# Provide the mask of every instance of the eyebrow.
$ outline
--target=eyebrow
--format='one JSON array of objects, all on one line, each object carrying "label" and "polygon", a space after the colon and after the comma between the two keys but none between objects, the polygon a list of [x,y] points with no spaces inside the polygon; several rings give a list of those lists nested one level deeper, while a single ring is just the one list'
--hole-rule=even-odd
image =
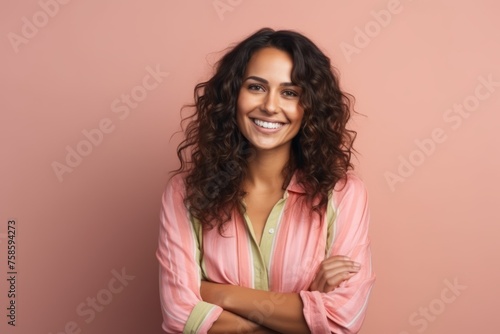
[{"label": "eyebrow", "polygon": [[[250,79],[260,82],[264,84],[268,84],[270,83],[266,80],[262,78],[255,76],[250,76],[246,78],[242,81],[244,82]],[[284,82],[279,84],[281,85],[279,86],[284,86],[288,87],[290,86],[294,86],[298,87],[299,86],[291,82]]]}]

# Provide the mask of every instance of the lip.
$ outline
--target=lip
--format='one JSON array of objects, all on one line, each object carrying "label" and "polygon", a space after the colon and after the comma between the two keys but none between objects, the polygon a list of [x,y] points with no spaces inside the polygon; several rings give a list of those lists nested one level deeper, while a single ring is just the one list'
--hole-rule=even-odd
[{"label": "lip", "polygon": [[[262,133],[269,134],[277,133],[278,132],[282,130],[288,123],[281,122],[274,120],[268,120],[260,118],[250,118],[251,123],[252,123],[256,130]],[[273,129],[264,128],[259,126],[252,120],[256,119],[267,122],[276,123],[281,123],[284,125],[280,127],[279,128]]]}]

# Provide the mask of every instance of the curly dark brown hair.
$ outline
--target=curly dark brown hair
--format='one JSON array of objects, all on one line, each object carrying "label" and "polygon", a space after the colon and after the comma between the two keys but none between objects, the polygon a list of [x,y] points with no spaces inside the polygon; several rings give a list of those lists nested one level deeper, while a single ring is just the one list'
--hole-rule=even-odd
[{"label": "curly dark brown hair", "polygon": [[241,186],[247,171],[247,164],[252,155],[252,148],[237,126],[236,117],[236,106],[246,67],[251,57],[257,50],[267,47],[273,47],[288,53],[294,62],[290,80],[302,89],[299,102],[305,111],[300,131],[292,140],[290,160],[283,170],[285,190],[294,172],[299,171],[297,180],[307,191],[306,199],[310,202],[312,211],[322,214],[328,200],[328,194],[338,181],[345,177],[348,170],[354,168],[351,162],[351,156],[356,150],[352,147],[357,133],[346,128],[354,98],[340,89],[338,77],[328,58],[310,39],[295,31],[263,28],[246,38],[227,52],[216,64],[215,73],[208,81],[200,83],[194,88],[194,104],[187,106],[194,108],[194,113],[182,121],[189,121],[185,131],[185,139],[178,145],[177,152],[181,165],[174,173],[185,173],[186,198],[185,203],[191,215],[208,228],[218,227],[220,232],[224,223],[228,221],[234,209],[240,207],[239,203],[245,194]]}]

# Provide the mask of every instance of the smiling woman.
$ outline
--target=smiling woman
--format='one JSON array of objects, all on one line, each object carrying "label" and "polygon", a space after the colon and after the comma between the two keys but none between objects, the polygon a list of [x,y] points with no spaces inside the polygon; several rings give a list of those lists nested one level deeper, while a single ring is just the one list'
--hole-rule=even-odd
[{"label": "smiling woman", "polygon": [[186,137],[177,150],[181,165],[169,182],[164,193],[157,255],[160,265],[160,296],[164,318],[163,329],[170,333],[357,333],[362,325],[370,292],[375,279],[371,266],[370,240],[368,236],[369,214],[367,192],[363,183],[352,171],[351,157],[355,132],[345,128],[352,112],[348,95],[342,92],[329,60],[309,39],[297,32],[264,28],[239,43],[220,60],[213,78],[196,86],[194,112],[186,129]]}]

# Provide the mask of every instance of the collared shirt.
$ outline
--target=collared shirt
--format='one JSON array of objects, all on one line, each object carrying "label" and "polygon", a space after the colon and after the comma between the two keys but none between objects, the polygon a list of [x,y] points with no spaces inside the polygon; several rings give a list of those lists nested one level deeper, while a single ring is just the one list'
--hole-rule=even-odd
[{"label": "collared shirt", "polygon": [[[331,192],[325,214],[321,216],[312,212],[305,198],[305,190],[297,181],[297,174],[294,174],[283,196],[274,206],[266,222],[260,243],[256,242],[252,226],[247,215],[235,210],[224,228],[224,236],[220,235],[217,228],[210,230],[202,229],[198,221],[192,220],[183,202],[185,191],[182,175],[178,174],[169,181],[162,198],[161,219],[158,248],[156,254],[160,264],[160,295],[163,317],[163,329],[168,333],[206,333],[222,312],[221,307],[203,301],[200,295],[200,284],[201,280],[284,293],[294,292],[299,293],[303,303],[303,314],[312,333],[357,333],[362,325],[370,292],[375,280],[371,264],[370,241],[368,235],[369,215],[367,191],[362,180],[350,170],[346,182],[340,180]],[[334,290],[327,293],[308,290],[322,261],[333,255],[344,255],[361,264],[361,270]]]}]

